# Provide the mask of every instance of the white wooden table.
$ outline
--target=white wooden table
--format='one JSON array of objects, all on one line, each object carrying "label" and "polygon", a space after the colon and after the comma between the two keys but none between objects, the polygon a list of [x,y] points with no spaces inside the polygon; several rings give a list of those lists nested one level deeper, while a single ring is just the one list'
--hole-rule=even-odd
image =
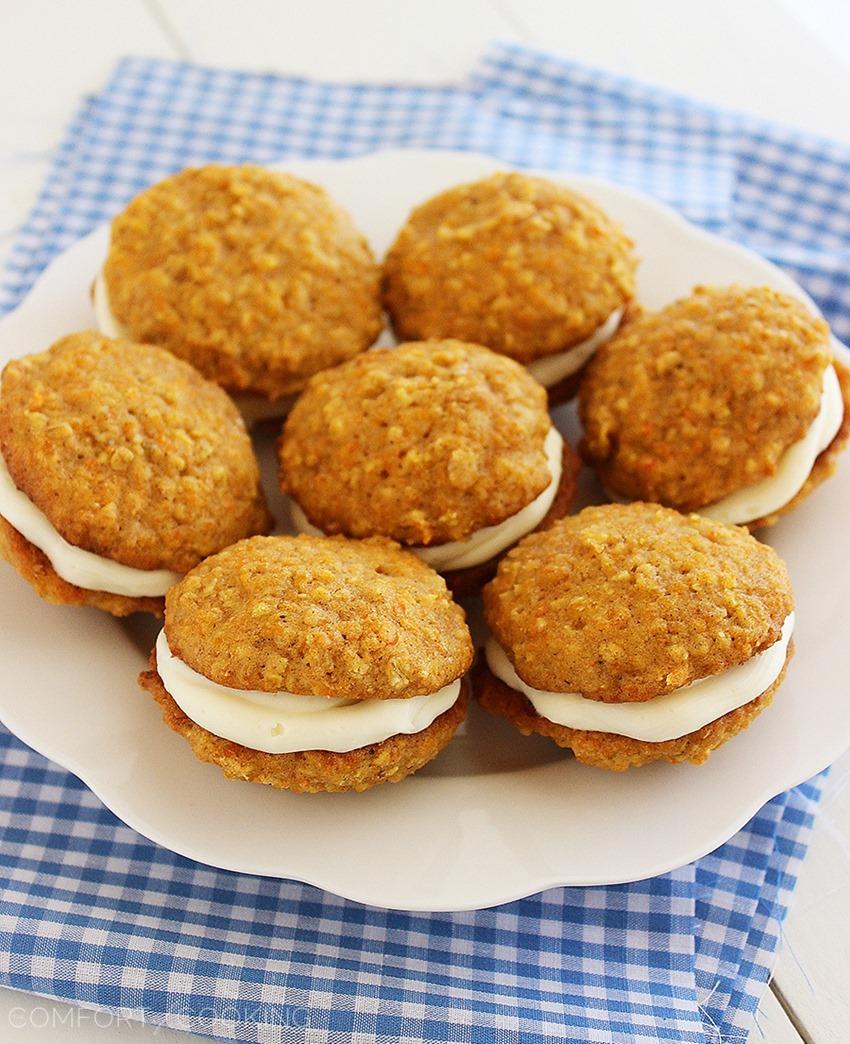
[{"label": "white wooden table", "polygon": [[[0,261],[38,189],[59,136],[83,94],[100,88],[117,57],[130,53],[189,59],[208,64],[268,69],[328,79],[448,81],[460,79],[492,39],[507,38],[560,51],[581,61],[651,80],[704,99],[790,123],[850,142],[850,4],[842,0],[534,0],[217,0],[0,0],[3,22],[0,49]],[[850,758],[848,754],[834,767],[814,839],[787,923],[771,990],[767,991],[750,1040],[777,1044],[842,1044],[850,1040]],[[187,1041],[186,1035],[130,1023],[9,990],[0,990],[0,1043],[25,1044],[45,1041],[104,1044],[125,1040]]]}]

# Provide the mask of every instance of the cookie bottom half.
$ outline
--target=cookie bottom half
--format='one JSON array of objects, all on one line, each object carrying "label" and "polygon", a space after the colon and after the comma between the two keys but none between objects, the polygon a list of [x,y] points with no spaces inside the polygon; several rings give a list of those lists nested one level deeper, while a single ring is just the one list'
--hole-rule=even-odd
[{"label": "cookie bottom half", "polygon": [[656,761],[704,763],[713,751],[747,727],[769,704],[782,682],[793,651],[792,641],[781,672],[773,684],[756,698],[685,736],[660,742],[649,742],[611,733],[573,729],[553,722],[539,715],[524,694],[513,689],[495,676],[484,662],[478,664],[474,673],[473,686],[480,705],[490,713],[507,719],[524,735],[539,734],[547,737],[561,747],[571,749],[578,760],[586,764],[614,771],[621,771]]},{"label": "cookie bottom half", "polygon": [[398,782],[420,769],[438,755],[452,738],[465,716],[469,690],[468,679],[462,679],[460,696],[453,705],[419,733],[398,735],[345,753],[316,750],[277,754],[254,750],[211,733],[187,717],[164,687],[156,668],[155,654],[151,655],[151,669],[139,675],[139,683],[160,705],[164,720],[170,728],[184,736],[199,760],[217,765],[227,778],[245,780],[299,793],[363,791],[381,783]]},{"label": "cookie bottom half", "polygon": [[0,555],[15,568],[19,575],[31,585],[42,598],[51,603],[61,605],[92,606],[118,617],[123,617],[136,612],[146,612],[162,618],[164,611],[164,597],[132,597],[107,592],[90,590],[73,585],[60,577],[45,554],[27,539],[4,518],[0,517]]}]

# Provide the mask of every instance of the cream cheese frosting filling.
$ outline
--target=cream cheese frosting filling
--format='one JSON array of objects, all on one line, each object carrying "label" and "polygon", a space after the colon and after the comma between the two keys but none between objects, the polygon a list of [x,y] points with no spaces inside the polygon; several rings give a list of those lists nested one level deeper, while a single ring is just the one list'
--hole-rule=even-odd
[{"label": "cream cheese frosting filling", "polygon": [[402,699],[353,700],[277,692],[246,691],[221,685],[197,672],[173,654],[163,628],[156,642],[157,671],[167,692],[189,718],[208,732],[251,749],[273,754],[318,750],[345,753],[402,734],[416,734],[430,726],[437,717],[454,705],[460,695],[461,681],[457,679],[435,693]]},{"label": "cream cheese frosting filling", "polygon": [[493,674],[510,687],[523,693],[539,715],[559,725],[582,731],[595,731],[620,735],[647,742],[662,742],[686,736],[755,699],[768,689],[780,675],[786,660],[795,620],[793,611],[784,622],[779,640],[744,663],[712,676],[697,680],[672,692],[644,702],[609,703],[588,699],[579,694],[542,691],[527,685],[517,674],[504,649],[491,637],[484,648],[487,662]]},{"label": "cream cheese frosting filling", "polygon": [[545,387],[549,388],[581,369],[604,343],[611,339],[618,328],[624,312],[622,308],[612,313],[604,323],[589,338],[561,352],[541,357],[526,364],[526,368],[533,377]]},{"label": "cream cheese frosting filling", "polygon": [[[282,418],[288,413],[295,401],[296,395],[288,395],[274,401],[260,394],[249,392],[228,392],[242,415],[247,427],[251,428],[265,420]],[[129,329],[119,321],[112,311],[104,274],[102,270],[95,279],[93,295],[93,305],[97,326],[101,333],[111,338],[133,339]]]},{"label": "cream cheese frosting filling", "polygon": [[778,510],[791,501],[805,484],[818,455],[830,445],[842,425],[844,409],[842,392],[834,366],[829,365],[824,372],[822,394],[818,413],[805,435],[784,453],[774,474],[752,485],[736,491],[698,511],[703,516],[727,523],[739,524],[765,517]]},{"label": "cream cheese frosting filling", "polygon": [[[554,501],[561,479],[563,451],[563,438],[553,426],[547,434],[544,444],[551,479],[545,489],[532,501],[515,514],[495,525],[481,528],[466,539],[428,546],[411,546],[407,547],[439,572],[468,568],[490,560],[539,525]],[[299,532],[314,535],[324,535],[322,531],[310,523],[303,511],[294,500],[290,500],[292,522]]]},{"label": "cream cheese frosting filling", "polygon": [[65,581],[86,590],[99,591],[130,597],[161,597],[180,579],[180,574],[166,570],[143,570],[128,566],[72,545],[61,536],[46,516],[15,484],[2,456],[0,454],[0,515],[32,544],[45,554],[57,574]]}]

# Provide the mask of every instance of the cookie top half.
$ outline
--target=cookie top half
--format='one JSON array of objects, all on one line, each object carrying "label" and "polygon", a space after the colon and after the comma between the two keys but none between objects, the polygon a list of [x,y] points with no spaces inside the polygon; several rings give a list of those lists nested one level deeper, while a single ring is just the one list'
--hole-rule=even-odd
[{"label": "cookie top half", "polygon": [[796,299],[764,287],[698,287],[693,293],[654,313],[644,313],[627,324],[591,361],[580,391],[580,414],[585,432],[583,450],[609,488],[624,497],[657,501],[686,510],[698,509],[773,474],[783,453],[806,433],[819,411],[825,369],[831,361],[828,326]]},{"label": "cookie top half", "polygon": [[290,414],[279,447],[282,486],[295,498],[311,523],[324,532],[360,536],[382,533],[409,545],[425,545],[463,539],[483,527],[499,523],[530,503],[552,481],[543,444],[551,427],[544,390],[517,362],[478,346],[450,340],[406,343],[394,349],[372,351],[314,377]]},{"label": "cookie top half", "polygon": [[472,661],[473,649],[463,610],[450,599],[444,580],[415,556],[383,537],[362,541],[304,536],[256,537],[239,543],[204,561],[167,594],[165,631],[172,652],[200,674],[231,688],[355,699],[398,699],[434,693],[464,674]]},{"label": "cookie top half", "polygon": [[382,326],[379,298],[379,270],[367,243],[346,212],[319,187],[289,175],[253,166],[209,166],[184,170],[144,190],[113,220],[110,246],[104,272],[112,312],[135,339],[158,344],[195,364],[202,373],[228,388],[277,398],[301,388],[309,375],[366,349],[374,340]]},{"label": "cookie top half", "polygon": [[430,199],[413,211],[388,253],[384,265],[384,301],[397,334],[404,339],[455,338],[486,345],[525,363],[566,349],[588,338],[617,310],[623,308],[633,296],[636,263],[629,238],[596,204],[562,185],[542,178],[515,173],[500,173],[474,183],[457,186]]},{"label": "cookie top half", "polygon": [[138,569],[186,572],[205,556],[247,535],[267,531],[270,521],[260,485],[258,465],[241,416],[225,392],[164,349],[105,338],[90,330],[62,338],[47,351],[10,362],[3,371],[0,387],[0,451],[15,485],[45,514],[55,529],[72,545]]},{"label": "cookie top half", "polygon": [[594,506],[527,537],[502,560],[496,579],[484,589],[485,617],[495,637],[526,684],[545,691],[578,693],[587,698],[608,702],[646,701],[743,663],[780,639],[782,627],[794,604],[787,568],[776,553],[741,529],[651,504]]}]

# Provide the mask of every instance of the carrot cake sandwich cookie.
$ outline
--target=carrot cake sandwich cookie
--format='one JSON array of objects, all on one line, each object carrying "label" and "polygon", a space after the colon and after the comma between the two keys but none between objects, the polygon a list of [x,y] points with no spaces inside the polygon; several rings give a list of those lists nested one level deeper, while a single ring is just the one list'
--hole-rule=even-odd
[{"label": "carrot cake sandwich cookie", "polygon": [[95,312],[101,332],[159,345],[192,363],[206,376],[232,392],[249,420],[282,415],[310,374],[362,352],[377,338],[382,326],[378,268],[367,243],[346,212],[319,187],[295,177],[254,166],[209,166],[179,172],[142,192],[112,221],[110,249],[94,287]]},{"label": "carrot cake sandwich cookie", "polygon": [[471,593],[493,574],[499,556],[524,534],[567,513],[575,492],[578,457],[553,426],[547,410],[545,390],[517,362],[482,347],[451,340],[434,340],[369,352],[313,378],[289,415],[278,447],[282,488],[291,498],[293,523],[301,532],[390,537],[413,551],[442,574],[455,594]]},{"label": "carrot cake sandwich cookie", "polygon": [[271,521],[259,483],[259,468],[242,418],[225,392],[163,349],[110,339],[91,331],[66,336],[46,351],[9,362],[0,380],[0,552],[45,599],[56,603],[91,605],[120,616],[139,610],[162,614],[166,590],[206,556],[244,537],[269,530]]},{"label": "carrot cake sandwich cookie", "polygon": [[383,300],[400,339],[456,338],[488,346],[525,364],[536,379],[549,389],[550,402],[559,403],[574,395],[582,369],[601,344],[613,335],[634,296],[636,261],[630,240],[599,206],[568,188],[544,178],[517,173],[499,173],[478,182],[456,186],[415,208],[384,259]]},{"label": "carrot cake sandwich cookie", "polygon": [[443,580],[420,560],[382,537],[359,541],[301,536],[255,537],[235,544],[196,567],[167,595],[165,623],[151,656],[151,667],[139,680],[161,706],[165,722],[187,739],[198,759],[219,765],[226,776],[299,792],[362,791],[378,783],[399,781],[428,763],[446,746],[464,717],[467,699],[465,676],[474,652],[462,609],[451,600]]},{"label": "carrot cake sandwich cookie", "polygon": [[850,433],[850,371],[831,353],[829,327],[797,299],[763,287],[697,287],[693,293],[656,312],[641,315],[596,354],[580,390],[579,407],[585,433],[581,449],[613,499],[651,501],[753,529],[771,524],[802,501],[833,469]]},{"label": "carrot cake sandwich cookie", "polygon": [[783,679],[792,650],[794,603],[786,568],[775,552],[742,529],[651,504],[593,506],[525,539],[506,556],[484,594],[485,616],[492,633],[476,681],[481,706],[513,723],[522,734],[540,733],[573,752],[581,762],[617,771],[659,760],[701,763],[719,746],[748,726],[769,703]]}]

